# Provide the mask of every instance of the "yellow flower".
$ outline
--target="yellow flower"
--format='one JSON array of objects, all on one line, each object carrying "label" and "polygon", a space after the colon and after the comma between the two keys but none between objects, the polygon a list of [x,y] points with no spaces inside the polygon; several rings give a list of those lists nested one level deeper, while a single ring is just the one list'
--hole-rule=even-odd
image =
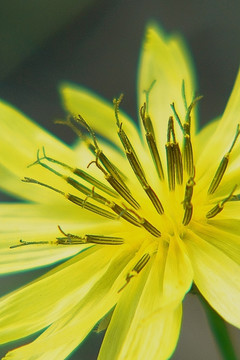
[{"label": "yellow flower", "polygon": [[140,116],[140,131],[120,109],[121,98],[114,100],[114,107],[84,89],[65,84],[61,89],[66,109],[77,117],[65,121],[82,139],[73,146],[68,147],[4,102],[0,102],[1,142],[1,188],[28,202],[1,205],[1,273],[21,271],[51,264],[61,260],[65,261],[31,283],[3,297],[0,303],[0,343],[9,342],[43,330],[33,342],[9,352],[5,359],[65,359],[101,321],[99,328],[107,328],[98,360],[123,360],[168,359],[174,350],[180,331],[183,298],[194,283],[205,298],[224,319],[235,326],[240,327],[240,248],[239,155],[240,73],[224,114],[198,133],[196,127],[196,104],[200,98],[194,95],[195,87],[191,63],[179,36],[167,36],[154,25],[149,25],[143,46],[138,83]]}]

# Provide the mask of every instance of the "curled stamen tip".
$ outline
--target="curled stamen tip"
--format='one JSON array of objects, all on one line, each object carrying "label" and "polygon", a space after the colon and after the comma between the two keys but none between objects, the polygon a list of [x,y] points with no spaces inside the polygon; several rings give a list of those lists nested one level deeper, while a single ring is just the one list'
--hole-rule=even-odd
[{"label": "curled stamen tip", "polygon": [[124,95],[122,92],[118,98],[114,98],[113,101],[113,103],[119,105],[121,102],[124,96]]},{"label": "curled stamen tip", "polygon": [[[40,164],[40,161],[43,159],[39,157],[40,150],[38,148],[37,153],[37,160],[27,166],[27,168],[29,168],[33,166],[33,165]],[[43,146],[43,153],[45,157],[45,151]]]},{"label": "curled stamen tip", "polygon": [[33,183],[37,184],[38,183],[37,180],[27,177],[23,177],[25,178],[21,179],[22,182],[26,182]]},{"label": "curled stamen tip", "polygon": [[60,225],[57,226],[60,232],[65,236],[67,236],[67,235],[62,229]]}]

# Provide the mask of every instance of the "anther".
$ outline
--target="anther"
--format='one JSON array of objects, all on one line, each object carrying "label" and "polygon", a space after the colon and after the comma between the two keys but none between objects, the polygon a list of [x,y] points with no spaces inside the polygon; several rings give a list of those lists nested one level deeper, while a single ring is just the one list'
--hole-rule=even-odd
[{"label": "anther", "polygon": [[107,158],[99,146],[94,132],[90,126],[88,124],[83,118],[80,114],[77,118],[76,116],[73,120],[81,126],[85,128],[88,132],[93,140],[93,145],[91,142],[88,137],[84,134],[73,124],[72,123],[70,118],[69,118],[65,121],[57,121],[57,123],[68,125],[86,144],[92,153],[98,156],[103,165],[111,175],[116,177],[122,185],[128,189],[122,178],[122,174],[121,173]]},{"label": "anther", "polygon": [[[184,168],[188,175],[192,176],[194,166],[193,159],[193,152],[191,140],[189,134],[185,134],[184,136],[183,143],[183,160]],[[184,126],[185,129],[188,126]]]},{"label": "anther", "polygon": [[76,196],[68,193],[64,193],[64,192],[44,183],[43,183],[31,178],[26,177],[21,181],[39,185],[50,189],[62,195],[67,199],[73,203],[85,209],[104,217],[111,219],[117,219],[117,217],[113,214],[95,205],[88,202],[87,201]]},{"label": "anther", "polygon": [[170,117],[168,123],[167,140],[167,144],[165,145],[167,162],[168,178],[169,190],[171,191],[175,189],[175,177],[176,179],[178,184],[182,184],[183,178],[183,174],[182,157],[180,149],[178,143],[177,143],[175,134],[173,121],[173,117]]},{"label": "anther", "polygon": [[126,208],[123,208],[117,204],[113,202],[112,202],[107,205],[113,210],[111,211],[113,211],[118,215],[118,219],[120,217],[132,224],[138,227],[140,227],[141,226],[138,220],[128,212]]},{"label": "anther", "polygon": [[187,108],[187,105],[185,93],[185,86],[183,82],[183,85],[182,90],[186,111],[185,120],[183,124],[182,123],[176,110],[173,102],[171,106],[174,116],[180,127],[183,133],[183,165],[185,170],[189,176],[193,176],[194,167],[193,156],[193,152],[191,140],[191,113],[193,108],[202,97],[203,96],[198,96],[194,97],[190,105]]},{"label": "anther", "polygon": [[129,211],[130,212],[134,214],[137,217],[139,224],[155,237],[161,237],[161,232],[147,220],[136,213],[134,210],[128,209]]},{"label": "anther", "polygon": [[158,150],[155,139],[155,136],[153,126],[149,114],[146,112],[147,106],[145,102],[144,104],[140,109],[140,114],[145,130],[145,135],[150,152],[156,169],[160,180],[164,180],[164,174],[162,164]]},{"label": "anther", "polygon": [[143,187],[145,191],[155,208],[159,214],[163,214],[164,213],[164,209],[163,206],[155,192],[150,186],[150,185],[145,186],[147,187]]},{"label": "anther", "polygon": [[229,196],[224,199],[218,203],[206,214],[206,218],[208,218],[209,219],[214,217],[223,210],[224,206],[224,204],[228,201],[230,201],[233,196],[233,194],[237,187],[237,185],[235,185],[233,189],[229,195]]},{"label": "anther", "polygon": [[[116,123],[118,127],[118,134],[123,146],[128,160],[136,176],[142,187],[145,191],[146,193],[149,197],[158,213],[162,214],[163,212],[163,208],[161,203],[157,196],[153,190],[148,190],[151,188],[147,181],[145,174],[140,162],[130,141],[127,135],[123,129],[118,117],[120,99],[118,100],[114,99],[115,109],[115,114],[117,114],[116,121]],[[154,197],[154,203],[152,200]]]},{"label": "anther", "polygon": [[193,207],[192,203],[188,202],[190,203],[186,203],[185,206],[184,211],[185,209],[184,214],[184,216],[182,222],[182,223],[184,226],[188,225],[191,220],[193,211]]},{"label": "anther", "polygon": [[[47,160],[47,161],[60,166],[68,170],[85,181],[102,191],[114,197],[118,197],[117,196],[116,192],[98,180],[93,177],[83,170],[76,168],[70,166],[60,161],[59,161],[47,156],[46,155],[44,147],[42,149],[43,153],[43,157],[39,157],[39,149],[37,155],[37,160],[32,164],[28,166],[31,166],[35,164],[40,164],[40,165],[45,167],[46,169],[46,165],[42,163],[42,160]],[[47,168],[47,169],[52,171],[52,168],[48,167]]]},{"label": "anther", "polygon": [[88,166],[88,167],[93,163],[97,164],[96,165],[102,172],[103,173],[106,180],[118,194],[124,198],[128,203],[136,209],[138,209],[141,207],[140,206],[137,201],[136,201],[128,190],[119,182],[117,178],[116,178],[111,174],[106,171],[100,164],[98,160],[98,156],[97,154],[96,161],[92,161]]},{"label": "anther", "polygon": [[183,202],[184,214],[182,222],[184,226],[188,225],[191,220],[193,211],[193,206],[191,202],[193,193],[193,187],[195,184],[194,178],[195,176],[195,168],[194,171],[193,176],[191,176],[188,180],[186,184],[185,190],[185,194]]},{"label": "anther", "polygon": [[74,235],[69,233],[65,233],[61,228],[59,225],[58,227],[60,231],[64,236],[65,237],[57,238],[57,244],[66,245],[70,245],[87,244],[89,243],[101,245],[122,245],[124,242],[123,238],[111,236],[95,235],[91,235],[87,234],[83,236]]},{"label": "anther", "polygon": [[240,133],[240,124],[238,124],[235,136],[231,145],[228,152],[224,155],[221,161],[213,178],[208,190],[208,194],[212,194],[215,192],[219,185],[223,177],[229,162],[229,160],[230,154],[235,144]]},{"label": "anther", "polygon": [[118,293],[122,291],[133,277],[140,273],[140,272],[146,265],[150,259],[150,255],[147,253],[146,252],[136,264],[133,268],[127,275],[125,280],[126,282],[118,291]]},{"label": "anther", "polygon": [[173,144],[169,142],[167,142],[167,143],[165,146],[166,152],[167,166],[168,180],[169,190],[172,191],[175,189],[175,169],[174,158],[175,160]]},{"label": "anther", "polygon": [[85,199],[82,199],[74,195],[67,193],[65,194],[64,194],[67,199],[73,203],[85,209],[104,217],[111,219],[116,219],[116,216],[111,213],[110,212],[99,207],[93,204],[92,204]]},{"label": "anther", "polygon": [[56,175],[60,177],[73,187],[82,193],[86,195],[88,196],[86,197],[92,197],[94,200],[99,202],[100,203],[105,204],[107,200],[102,196],[98,194],[92,190],[80,183],[71,177],[63,175],[51,167],[46,164],[41,162],[41,160],[43,159],[39,158],[39,151],[37,154],[37,161],[33,164],[37,163],[41,165],[43,167],[52,172]]}]

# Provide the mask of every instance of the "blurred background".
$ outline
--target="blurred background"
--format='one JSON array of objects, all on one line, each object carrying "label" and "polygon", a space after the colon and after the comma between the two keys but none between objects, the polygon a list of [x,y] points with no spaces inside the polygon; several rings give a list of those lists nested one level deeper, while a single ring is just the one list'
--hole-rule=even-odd
[{"label": "blurred background", "polygon": [[[125,96],[122,106],[133,118],[137,120],[136,93],[136,77],[140,47],[146,23],[150,18],[158,21],[168,32],[180,32],[186,40],[195,62],[199,86],[197,90],[205,96],[200,105],[201,126],[223,112],[237,73],[240,61],[240,0],[234,0],[118,0],[18,0],[0,1],[0,97],[16,106],[33,119],[68,143],[72,142],[75,138],[71,131],[59,126],[54,125],[53,120],[65,116],[60,104],[57,88],[62,81],[67,80],[83,85],[95,91],[111,101],[116,96],[123,92]],[[193,295],[188,295],[184,303],[184,312],[182,330],[179,343],[173,360],[216,360],[221,359],[208,326],[205,315],[199,303]],[[69,359],[73,360],[96,360],[103,335],[92,333],[84,343]],[[30,273],[0,278],[0,293],[4,294],[40,275],[44,271],[36,270]],[[230,328],[236,346],[240,355],[239,341],[240,332]],[[0,356],[13,347],[10,345],[0,350]],[[3,201],[13,200],[4,194],[0,194]]]}]

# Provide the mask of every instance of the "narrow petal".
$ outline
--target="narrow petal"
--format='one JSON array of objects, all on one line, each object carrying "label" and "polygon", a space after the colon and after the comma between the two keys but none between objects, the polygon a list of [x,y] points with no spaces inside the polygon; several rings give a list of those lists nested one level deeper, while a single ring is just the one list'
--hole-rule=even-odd
[{"label": "narrow petal", "polygon": [[169,241],[170,242],[165,266],[163,282],[163,296],[166,302],[166,304],[169,303],[169,299],[180,302],[191,287],[193,278],[193,271],[190,260],[184,245],[181,240],[175,237]]},{"label": "narrow petal", "polygon": [[[239,70],[233,89],[225,110],[221,118],[215,131],[213,131],[212,135],[209,139],[199,159],[198,166],[199,177],[203,177],[204,182],[202,182],[202,186],[210,180],[212,179],[223,156],[227,153],[231,145],[233,140],[239,123],[240,103],[240,70]],[[236,159],[240,155],[240,151],[239,140],[232,152],[231,157]]]},{"label": "narrow petal", "polygon": [[[217,119],[212,121],[203,127],[197,134],[195,140],[195,155],[196,167],[198,167],[198,159],[201,158],[202,153],[204,150],[206,145],[211,138],[213,133],[214,133],[218,125],[219,119]],[[198,175],[197,173],[196,176]]]},{"label": "narrow petal", "polygon": [[[169,116],[173,115],[170,105],[174,102],[177,110],[181,119],[184,120],[186,111],[182,95],[182,82],[184,81],[185,85],[187,102],[190,105],[195,91],[193,67],[187,51],[182,39],[176,35],[167,36],[159,27],[154,24],[150,24],[147,28],[146,35],[143,45],[139,68],[139,81],[138,85],[139,99],[139,106],[142,106],[146,99],[145,91],[149,89],[154,80],[156,81],[149,95],[149,111],[156,133],[156,137],[159,141],[159,149],[163,149],[166,142],[167,127]],[[196,117],[193,112],[192,120],[193,134],[195,134],[196,128]],[[180,129],[176,126],[178,137],[182,136]]]},{"label": "narrow petal", "polygon": [[[113,105],[89,90],[73,84],[67,83],[63,83],[60,89],[60,93],[62,97],[64,105],[67,111],[74,115],[80,114],[93,129],[97,133],[106,138],[119,147],[121,147],[120,141],[117,134],[117,128]],[[130,138],[133,138],[139,144],[139,136],[136,127],[129,117],[124,112],[120,111],[120,119],[123,123],[124,128]]]},{"label": "narrow petal", "polygon": [[221,251],[198,236],[193,234],[193,233],[184,240],[188,249],[194,271],[194,281],[202,294],[214,309],[228,322],[237,327],[240,327],[240,268],[238,264]]},{"label": "narrow petal", "polygon": [[194,233],[198,236],[202,238],[209,243],[213,245],[234,261],[240,265],[240,220],[228,219],[213,219],[209,220],[207,226],[197,223],[194,224],[193,229]]},{"label": "narrow petal", "polygon": [[[72,290],[77,285],[77,289],[67,297],[61,297],[61,292],[57,295],[63,299],[54,306],[54,317],[60,317],[56,321],[33,342],[27,345],[12,351],[7,354],[6,359],[45,360],[43,359],[64,360],[83,340],[100,319],[114,306],[119,296],[118,290],[124,278],[124,268],[136,249],[111,252],[105,254],[102,249],[93,253],[94,249],[88,250],[90,257],[87,255],[85,260],[75,263],[75,269],[71,269],[69,285],[73,280],[76,284],[71,286]],[[53,296],[46,293],[45,298],[46,303],[41,304],[47,306],[50,319],[47,317],[47,324],[53,321],[53,315],[47,300],[50,299],[51,307],[54,303],[54,298],[56,298],[54,286],[52,288],[52,281],[50,281],[51,287],[50,292]],[[40,319],[35,312],[36,309],[31,309],[31,325],[33,320],[32,317],[37,316],[38,323]],[[66,281],[60,280],[62,291],[65,295],[65,289]],[[24,320],[27,315],[23,313]],[[25,320],[24,328],[27,324]],[[60,291],[58,283],[57,287]]]},{"label": "narrow petal", "polygon": [[[60,225],[63,230],[67,232],[82,236],[86,234],[103,234],[107,235],[119,232],[122,226],[121,222],[107,220],[90,214],[83,209],[73,212],[71,207],[66,205],[61,208],[54,205],[26,204],[2,204],[0,208],[0,216],[3,220],[0,225],[0,273],[3,274],[30,269],[51,264],[71,256],[83,250],[90,245],[83,244],[78,246],[58,245],[54,244],[56,238],[62,236],[57,226]],[[30,245],[13,248],[9,248],[19,244],[20,239],[27,242],[49,242],[49,244]]]},{"label": "narrow petal", "polygon": [[181,307],[176,304],[172,307],[162,307],[160,291],[158,291],[160,279],[158,277],[159,272],[158,268],[159,262],[155,260],[150,261],[142,273],[128,284],[123,293],[115,309],[101,348],[98,360],[121,360],[166,359],[169,357],[175,348],[179,333],[181,321]]},{"label": "narrow petal", "polygon": [[[39,126],[11,106],[1,100],[0,105],[0,125],[1,129],[0,136],[0,153],[5,155],[0,158],[0,165],[5,168],[14,175],[14,182],[18,177],[19,181],[19,184],[16,189],[11,190],[21,196],[22,198],[26,192],[21,190],[25,184],[21,184],[21,179],[25,176],[33,177],[37,178],[41,177],[41,181],[49,183],[53,177],[49,172],[45,171],[39,166],[34,166],[29,169],[26,167],[36,160],[37,150],[42,148],[44,146],[48,154],[53,157],[57,158],[69,163],[75,161],[74,153],[72,150],[54,137],[49,134]],[[32,192],[28,186],[29,192],[26,196],[27,199],[42,202],[50,201],[57,198],[55,194],[48,192],[48,196],[43,196],[43,192],[45,194],[45,190],[36,187]],[[59,186],[61,180],[54,177],[55,185]],[[6,189],[10,187],[5,185],[7,181],[3,180],[3,188]]]}]

